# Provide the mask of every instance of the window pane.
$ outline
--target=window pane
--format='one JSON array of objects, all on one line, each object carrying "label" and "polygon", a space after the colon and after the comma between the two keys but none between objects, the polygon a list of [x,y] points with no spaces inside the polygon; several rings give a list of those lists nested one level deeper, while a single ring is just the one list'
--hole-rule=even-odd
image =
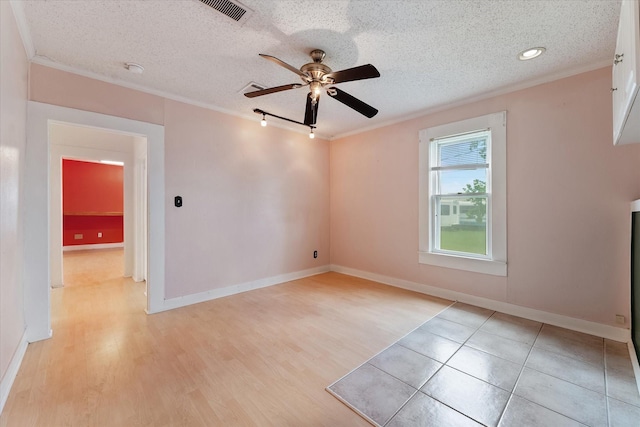
[{"label": "window pane", "polygon": [[465,170],[443,170],[435,172],[438,176],[438,180],[439,188],[436,189],[436,194],[448,194],[471,193],[486,193],[487,171],[486,167],[481,169]]},{"label": "window pane", "polygon": [[439,143],[438,150],[439,166],[450,166],[468,164],[482,164],[487,162],[487,132],[481,132],[476,134],[468,135],[464,140],[460,141],[445,143]]},{"label": "window pane", "polygon": [[479,196],[467,199],[440,197],[436,199],[437,207],[438,211],[442,212],[445,206],[453,212],[459,212],[448,215],[438,215],[436,219],[436,225],[440,240],[438,245],[440,250],[459,252],[483,255],[487,255],[487,245],[486,196]]}]

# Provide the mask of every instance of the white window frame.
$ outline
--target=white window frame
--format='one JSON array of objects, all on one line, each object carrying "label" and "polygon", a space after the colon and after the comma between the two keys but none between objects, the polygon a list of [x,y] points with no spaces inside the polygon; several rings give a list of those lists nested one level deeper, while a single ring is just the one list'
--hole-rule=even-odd
[{"label": "white window frame", "polygon": [[[507,220],[506,197],[506,111],[496,113],[421,130],[419,134],[419,247],[418,259],[419,263],[500,276],[507,276]],[[433,140],[489,129],[491,133],[488,153],[488,180],[489,184],[487,202],[487,245],[489,250],[487,256],[439,251],[434,249],[434,239],[435,225],[432,219],[435,215],[431,183],[431,168],[430,159]]]}]

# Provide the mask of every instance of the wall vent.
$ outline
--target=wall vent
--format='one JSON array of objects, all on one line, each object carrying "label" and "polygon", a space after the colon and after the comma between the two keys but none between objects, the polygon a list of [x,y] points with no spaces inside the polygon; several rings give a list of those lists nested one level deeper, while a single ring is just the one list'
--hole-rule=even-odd
[{"label": "wall vent", "polygon": [[236,21],[240,23],[244,23],[249,17],[253,12],[253,11],[248,8],[240,3],[241,2],[226,0],[198,0],[202,3],[220,12]]}]

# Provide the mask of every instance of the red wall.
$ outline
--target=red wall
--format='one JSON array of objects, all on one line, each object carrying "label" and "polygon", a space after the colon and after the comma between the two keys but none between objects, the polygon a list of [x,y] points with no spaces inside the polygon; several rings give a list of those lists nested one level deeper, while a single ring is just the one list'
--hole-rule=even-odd
[{"label": "red wall", "polygon": [[[114,165],[63,159],[62,170],[63,205],[63,246],[105,243],[118,243],[123,242],[123,167]],[[83,234],[81,239],[74,238],[75,234]],[[102,233],[102,237],[98,237],[98,233]]]}]

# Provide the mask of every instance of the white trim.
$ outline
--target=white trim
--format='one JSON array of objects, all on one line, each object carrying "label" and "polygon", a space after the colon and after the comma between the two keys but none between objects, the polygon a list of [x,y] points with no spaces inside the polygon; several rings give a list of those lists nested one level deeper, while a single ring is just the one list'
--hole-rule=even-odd
[{"label": "white trim", "polygon": [[467,294],[461,292],[409,281],[332,264],[331,271],[378,282],[392,286],[446,299],[462,302],[512,315],[561,327],[625,343],[631,340],[630,330],[566,316],[504,302]]},{"label": "white trim", "polygon": [[119,243],[113,243],[95,244],[75,245],[63,246],[63,251],[68,252],[86,250],[94,250],[107,249],[120,248],[124,248],[124,241]]},{"label": "white trim", "polygon": [[14,353],[6,371],[0,382],[0,414],[2,413],[11,389],[17,375],[26,351],[28,344],[25,331]]},{"label": "white trim", "polygon": [[22,1],[14,0],[10,0],[10,4],[13,11],[14,16],[15,20],[28,60],[31,60],[35,55],[35,49],[29,28],[26,17],[24,13],[24,5]]},{"label": "white trim", "polygon": [[475,258],[459,256],[448,254],[432,252],[424,252],[418,251],[419,263],[448,268],[457,269],[474,272],[499,276],[507,276],[507,263],[505,262],[487,259]]},{"label": "white trim", "polygon": [[[631,339],[627,343],[632,364],[639,393],[640,393],[640,366],[637,353],[636,353],[634,345]],[[640,199],[631,202],[631,213],[640,212]],[[631,321],[634,319],[632,317]],[[633,316],[633,313],[630,315]]]},{"label": "white trim", "polygon": [[165,300],[161,311],[169,310],[208,301],[249,291],[280,284],[331,271],[328,265],[318,267],[280,275],[265,278],[239,284],[232,285],[203,292]]},{"label": "white trim", "polygon": [[[38,55],[30,57],[31,62],[37,64],[100,81],[109,83],[157,96],[191,105],[256,122],[257,125],[262,117],[254,113],[242,113],[224,108],[218,106],[214,104],[203,102],[161,90],[150,88],[146,86],[130,82],[88,71],[64,64],[55,62],[45,57]],[[307,127],[291,126],[284,122],[274,120],[269,122],[269,126],[286,130],[301,134],[308,135],[308,131]],[[314,131],[316,138],[323,139],[328,141],[330,137]]]},{"label": "white trim", "polygon": [[487,99],[526,89],[576,75],[611,66],[611,60],[603,60],[589,65],[551,74],[541,77],[491,91],[475,96],[463,98],[457,101],[443,104],[428,108],[412,114],[399,115],[400,117],[362,128],[340,134],[331,136],[329,140],[332,141],[340,139],[385,127],[423,117],[433,114]]},{"label": "white trim", "polygon": [[[428,108],[412,114],[402,114],[400,117],[362,128],[331,136],[316,133],[316,137],[332,141],[403,122],[460,106],[536,86],[602,68],[610,66],[611,60],[602,60],[588,65],[576,67],[500,88],[462,99]],[[24,12],[22,2],[17,0],[10,0],[17,25],[27,56],[30,62],[117,85],[164,97],[169,99],[247,119],[257,120],[253,115],[243,114],[210,104],[166,92],[161,90],[149,88],[145,86],[124,81],[52,61],[51,59],[41,56],[37,56]],[[303,132],[299,127],[293,127],[283,123],[270,123],[271,126],[306,134],[306,128]]]},{"label": "white trim", "polygon": [[[507,277],[507,225],[506,152],[507,148],[506,133],[507,111],[503,111],[472,118],[430,127],[419,131],[419,242],[418,263]],[[491,132],[487,153],[490,158],[487,176],[490,194],[487,200],[488,219],[487,224],[487,240],[490,257],[484,259],[444,253],[435,251],[434,236],[436,232],[432,212],[434,208],[431,197],[434,193],[431,182],[432,168],[431,159],[434,154],[433,141],[437,141],[450,135],[462,135],[490,128]]]},{"label": "white trim", "polygon": [[630,339],[627,343],[628,348],[630,357],[634,372],[636,385],[640,394],[640,366],[637,354],[634,347],[633,343]]},{"label": "white trim", "polygon": [[147,136],[148,210],[148,255],[147,312],[154,312],[163,306],[165,290],[165,232],[164,127],[160,125],[48,104],[29,101],[27,107],[27,139],[24,196],[25,212],[24,251],[25,255],[24,279],[25,322],[27,326],[27,340],[33,342],[51,337],[50,274],[50,213],[50,187],[49,183],[50,151],[48,136],[50,120],[97,128],[132,135]]}]

